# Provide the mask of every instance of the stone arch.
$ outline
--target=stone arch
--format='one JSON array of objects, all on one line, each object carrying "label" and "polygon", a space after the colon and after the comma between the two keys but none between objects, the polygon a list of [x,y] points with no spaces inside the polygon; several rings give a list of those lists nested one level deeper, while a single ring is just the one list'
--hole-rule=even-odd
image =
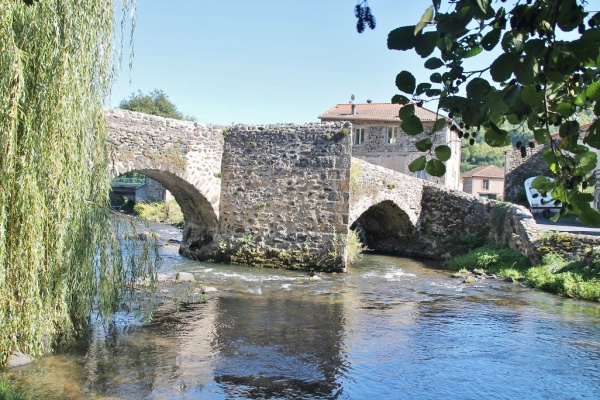
[{"label": "stone arch", "polygon": [[392,200],[384,200],[370,207],[359,216],[350,226],[350,230],[358,230],[361,240],[367,247],[375,252],[380,253],[403,255],[412,255],[417,241],[417,236],[416,227],[409,215]]},{"label": "stone arch", "polygon": [[192,255],[194,251],[211,243],[217,234],[221,189],[221,164],[223,153],[223,128],[215,125],[207,125],[189,121],[181,121],[118,109],[106,111],[107,125],[107,137],[111,175],[116,176],[129,172],[138,172],[156,180],[172,193],[182,210],[185,220],[183,242],[180,250],[185,254]]},{"label": "stone arch", "polygon": [[186,252],[192,252],[212,242],[217,232],[218,217],[214,210],[212,205],[202,193],[190,183],[168,171],[163,171],[147,169],[141,169],[132,171],[145,175],[161,183],[173,196],[181,208],[184,218],[184,228],[182,244],[182,250]]}]

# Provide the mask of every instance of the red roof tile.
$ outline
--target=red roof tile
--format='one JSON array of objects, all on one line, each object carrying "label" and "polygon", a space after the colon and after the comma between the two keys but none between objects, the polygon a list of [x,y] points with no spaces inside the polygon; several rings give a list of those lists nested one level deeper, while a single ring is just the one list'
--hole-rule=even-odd
[{"label": "red roof tile", "polygon": [[[352,122],[367,121],[392,122],[400,123],[399,115],[399,111],[402,106],[398,104],[384,103],[355,103],[355,114],[352,114],[352,104],[338,104],[318,117],[323,121],[348,121]],[[430,121],[432,122],[441,117],[446,117],[443,115],[436,115],[436,113],[422,107],[415,107],[415,114],[423,121]]]},{"label": "red roof tile", "polygon": [[504,178],[505,174],[504,169],[499,167],[495,165],[482,165],[484,166],[479,166],[461,175],[463,178],[468,177],[473,177],[494,178]]}]

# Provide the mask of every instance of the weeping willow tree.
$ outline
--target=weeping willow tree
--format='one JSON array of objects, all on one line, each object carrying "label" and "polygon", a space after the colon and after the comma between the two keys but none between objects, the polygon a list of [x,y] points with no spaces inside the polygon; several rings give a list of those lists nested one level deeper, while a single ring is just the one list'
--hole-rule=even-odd
[{"label": "weeping willow tree", "polygon": [[[110,236],[112,220],[107,208],[110,183],[107,166],[105,121],[102,108],[114,76],[114,5],[112,0],[0,0],[0,365],[4,364],[10,351],[19,350],[35,356],[48,351],[57,338],[80,333],[85,328],[95,302],[106,312],[111,309],[125,280],[133,276],[122,260],[117,240]],[[132,9],[131,0],[122,0],[123,11]]]}]

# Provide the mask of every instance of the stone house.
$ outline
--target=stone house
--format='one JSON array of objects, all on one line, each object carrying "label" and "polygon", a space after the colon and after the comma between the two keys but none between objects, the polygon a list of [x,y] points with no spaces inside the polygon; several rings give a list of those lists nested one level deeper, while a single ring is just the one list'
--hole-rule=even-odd
[{"label": "stone house", "polygon": [[463,191],[477,196],[481,198],[498,199],[502,197],[504,192],[504,169],[494,165],[482,165],[484,166],[479,166],[461,175]]},{"label": "stone house", "polygon": [[[438,118],[444,117],[422,107],[416,107],[416,115],[422,120],[426,133],[414,136],[403,134],[400,125],[399,111],[402,106],[397,104],[385,103],[351,103],[347,104],[338,104],[320,115],[321,122],[336,121],[347,121],[352,123],[352,156],[374,164],[423,179],[444,185],[453,189],[460,189],[460,179],[461,142],[456,133],[450,129],[452,122],[449,118],[445,128],[429,136],[427,132],[431,132],[433,125]],[[435,146],[444,144],[449,146],[453,152],[451,158],[445,162],[446,168],[446,176],[438,177],[429,176],[424,170],[416,173],[409,172],[408,166],[411,162],[423,154],[416,149],[415,142],[430,136]]]}]

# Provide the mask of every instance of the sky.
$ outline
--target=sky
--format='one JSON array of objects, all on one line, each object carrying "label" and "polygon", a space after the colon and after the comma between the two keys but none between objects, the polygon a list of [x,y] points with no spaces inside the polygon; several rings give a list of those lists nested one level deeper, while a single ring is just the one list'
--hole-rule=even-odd
[{"label": "sky", "polygon": [[377,22],[376,29],[357,34],[354,12],[355,0],[138,0],[134,36],[133,69],[129,70],[127,55],[112,90],[109,108],[116,108],[122,100],[139,91],[147,93],[160,88],[184,115],[195,117],[198,122],[225,125],[233,123],[257,124],[318,122],[319,115],[339,103],[347,103],[353,93],[358,104],[370,99],[374,102],[389,102],[398,91],[395,86],[395,76],[402,70],[408,70],[425,81],[431,72],[423,68],[423,59],[412,52],[387,50],[387,34],[394,28],[417,23],[430,2],[423,1],[371,0],[369,4]]}]

